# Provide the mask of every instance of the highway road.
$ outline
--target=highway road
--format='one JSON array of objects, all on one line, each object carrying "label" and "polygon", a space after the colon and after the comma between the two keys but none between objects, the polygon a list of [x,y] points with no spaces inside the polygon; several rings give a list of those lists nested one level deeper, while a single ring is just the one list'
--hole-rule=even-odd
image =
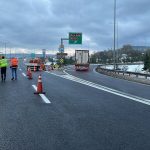
[{"label": "highway road", "polygon": [[[8,67],[7,72],[7,79],[6,83],[0,83],[0,150],[78,150],[146,150],[150,149],[150,100],[149,86],[114,78],[99,74],[94,71],[95,66],[91,66],[90,71],[86,72],[75,72],[73,66],[67,66],[64,73],[63,71],[39,72],[33,73],[33,80],[28,80],[26,76],[25,77],[26,72],[24,64],[19,66],[18,73],[19,76],[17,81],[10,81],[10,71]],[[35,89],[32,87],[36,86],[39,73],[42,74],[43,88],[46,93],[44,98],[38,95],[34,95]]]}]

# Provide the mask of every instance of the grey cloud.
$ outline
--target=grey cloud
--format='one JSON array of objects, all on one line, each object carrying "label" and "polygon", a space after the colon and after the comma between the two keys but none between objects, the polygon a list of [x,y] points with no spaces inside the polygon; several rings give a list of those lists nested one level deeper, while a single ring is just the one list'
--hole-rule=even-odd
[{"label": "grey cloud", "polygon": [[[95,0],[75,0],[77,1],[69,0],[63,1],[59,0],[7,0],[1,0],[0,3],[0,40],[4,40],[10,41],[14,45],[18,47],[27,48],[38,48],[57,49],[60,43],[60,37],[68,37],[68,32],[81,32],[85,35],[90,38],[91,42],[90,48],[97,50],[111,48],[113,45],[113,1]],[[149,37],[150,29],[149,30],[150,23],[149,18],[150,12],[149,8],[150,2],[149,0],[131,0],[121,1],[117,0],[117,13],[118,31],[119,45],[130,43],[133,44],[140,44],[136,41],[143,41],[143,38],[149,41]],[[84,41],[82,47],[87,47],[87,42],[83,39]]]}]

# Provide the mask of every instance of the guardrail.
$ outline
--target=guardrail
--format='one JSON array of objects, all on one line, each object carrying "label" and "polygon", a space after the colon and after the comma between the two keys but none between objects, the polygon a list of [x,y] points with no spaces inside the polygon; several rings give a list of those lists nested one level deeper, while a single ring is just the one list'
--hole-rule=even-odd
[{"label": "guardrail", "polygon": [[146,80],[149,76],[150,78],[150,74],[143,73],[133,72],[128,71],[116,70],[112,70],[104,68],[101,67],[104,65],[99,65],[97,68],[97,70],[101,71],[100,70],[104,72],[105,73],[110,73],[119,74],[131,76],[132,75],[133,77],[133,75],[138,78],[139,77],[144,77]]}]

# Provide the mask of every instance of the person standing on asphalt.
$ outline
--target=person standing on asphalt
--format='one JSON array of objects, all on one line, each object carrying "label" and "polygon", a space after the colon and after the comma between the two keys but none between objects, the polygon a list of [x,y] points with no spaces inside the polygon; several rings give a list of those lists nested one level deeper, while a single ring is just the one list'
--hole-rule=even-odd
[{"label": "person standing on asphalt", "polygon": [[18,63],[18,59],[14,57],[10,60],[10,67],[12,71],[12,79],[10,80],[15,80],[13,79],[17,80],[17,73]]},{"label": "person standing on asphalt", "polygon": [[8,65],[7,58],[6,60],[4,56],[2,56],[2,59],[1,57],[0,61],[1,75],[1,81],[4,82],[5,82],[6,78],[6,70]]}]

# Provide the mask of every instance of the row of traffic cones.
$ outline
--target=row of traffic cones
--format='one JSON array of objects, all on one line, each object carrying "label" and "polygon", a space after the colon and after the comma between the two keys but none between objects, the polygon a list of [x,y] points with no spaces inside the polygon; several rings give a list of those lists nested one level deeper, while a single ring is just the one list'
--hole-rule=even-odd
[{"label": "row of traffic cones", "polygon": [[[45,94],[45,92],[43,92],[42,78],[41,75],[39,75],[38,80],[37,87],[37,91],[33,93],[36,94]],[[27,72],[28,79],[32,79],[32,72],[30,68],[29,69],[28,67]]]}]

